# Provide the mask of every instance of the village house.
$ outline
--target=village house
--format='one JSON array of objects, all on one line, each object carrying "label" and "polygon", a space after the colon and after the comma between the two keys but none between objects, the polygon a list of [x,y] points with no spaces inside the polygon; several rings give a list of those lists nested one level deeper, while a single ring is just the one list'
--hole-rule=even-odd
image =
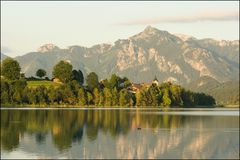
[{"label": "village house", "polygon": [[156,77],[155,75],[155,77],[151,83],[141,83],[139,84],[135,83],[131,83],[131,86],[128,87],[128,91],[132,93],[136,93],[137,92],[142,88],[145,87],[143,88],[148,88],[153,84],[154,84],[158,85],[159,83],[158,79]]},{"label": "village house", "polygon": [[55,83],[57,83],[61,84],[63,83],[59,80],[61,79],[55,78],[54,77],[52,81]]}]

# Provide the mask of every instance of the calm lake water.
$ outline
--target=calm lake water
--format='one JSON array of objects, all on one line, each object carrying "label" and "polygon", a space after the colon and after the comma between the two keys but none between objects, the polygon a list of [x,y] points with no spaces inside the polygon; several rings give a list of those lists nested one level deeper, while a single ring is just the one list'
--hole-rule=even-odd
[{"label": "calm lake water", "polygon": [[102,109],[98,110],[90,109],[51,109],[45,110],[33,109],[29,110],[5,109],[1,109],[1,158],[93,158],[204,158],[220,158],[224,159],[231,158],[239,158],[239,109],[183,109],[163,111],[156,109],[144,109],[140,110],[132,109]]}]

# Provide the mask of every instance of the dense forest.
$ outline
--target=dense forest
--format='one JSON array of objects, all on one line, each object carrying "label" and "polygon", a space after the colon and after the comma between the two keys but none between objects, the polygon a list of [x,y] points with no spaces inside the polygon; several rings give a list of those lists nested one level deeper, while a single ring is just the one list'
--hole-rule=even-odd
[{"label": "dense forest", "polygon": [[[71,64],[65,61],[61,61],[54,66],[52,75],[54,76],[53,81],[57,81],[56,83],[61,84],[56,86],[52,85],[50,86],[40,85],[36,87],[29,87],[26,83],[30,80],[36,80],[41,81],[47,72],[40,68],[35,74],[41,79],[30,77],[26,78],[23,73],[20,72],[21,70],[19,63],[11,58],[6,58],[1,64],[1,104],[10,105],[34,105],[49,106],[47,105],[56,106],[68,106],[111,107],[144,107],[148,106],[155,107],[172,107],[170,106],[179,107],[191,107],[199,105],[211,106],[215,104],[215,100],[210,96],[203,93],[195,93],[185,89],[178,85],[167,82],[159,84],[152,83],[150,86],[142,87],[136,92],[132,92],[131,88],[132,84],[127,77],[120,77],[113,73],[109,79],[105,79],[100,82],[97,74],[93,72],[89,73],[85,79],[81,71],[82,70],[74,70]],[[46,76],[45,79],[50,81]]]}]

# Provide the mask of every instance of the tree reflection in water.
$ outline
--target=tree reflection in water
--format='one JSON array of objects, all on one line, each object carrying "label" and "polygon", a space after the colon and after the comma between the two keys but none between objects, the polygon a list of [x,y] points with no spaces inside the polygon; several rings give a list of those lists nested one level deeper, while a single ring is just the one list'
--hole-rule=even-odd
[{"label": "tree reflection in water", "polygon": [[143,114],[127,110],[1,110],[1,145],[4,150],[10,151],[18,147],[21,136],[25,133],[35,134],[35,139],[38,144],[45,142],[45,137],[48,132],[50,132],[52,136],[53,143],[60,151],[71,147],[72,142],[81,142],[85,130],[86,135],[89,140],[94,141],[97,137],[100,130],[105,134],[110,133],[111,137],[115,137],[121,134],[127,134],[129,130],[134,129],[138,127],[145,128],[151,128],[153,132],[155,128],[172,128],[176,127],[182,123],[184,117],[178,116],[171,116],[167,115],[161,116],[157,115]]},{"label": "tree reflection in water", "polygon": [[24,149],[31,153],[43,153],[48,156],[57,155],[62,154],[71,153],[71,156],[78,158],[96,158],[99,156],[103,158],[163,158],[212,158],[216,157],[235,158],[239,156],[239,116],[191,116],[163,114],[158,114],[159,111],[143,110],[134,110],[1,110],[1,145],[2,151],[10,152],[25,145]]}]

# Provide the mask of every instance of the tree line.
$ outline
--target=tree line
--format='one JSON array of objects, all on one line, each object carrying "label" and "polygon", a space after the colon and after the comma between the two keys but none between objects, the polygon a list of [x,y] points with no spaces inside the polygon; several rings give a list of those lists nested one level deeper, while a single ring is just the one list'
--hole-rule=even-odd
[{"label": "tree line", "polygon": [[[119,106],[126,107],[145,107],[149,106],[154,107],[161,107],[178,106],[183,107],[199,105],[208,105],[210,106],[215,104],[215,100],[211,96],[201,93],[196,93],[186,90],[180,86],[169,82],[158,84],[160,85],[153,84],[149,87],[143,87],[136,93],[131,92],[131,83],[127,77],[120,77],[115,74],[111,75],[110,79],[105,79],[99,82],[98,75],[94,72],[89,73],[86,78],[86,82],[84,84],[84,78],[81,70],[74,70],[71,64],[65,61],[61,61],[54,66],[52,74],[54,78],[57,78],[62,84],[57,87],[53,86],[47,87],[43,85],[33,88],[27,86],[27,78],[20,74],[21,69],[19,63],[11,58],[6,58],[1,64],[1,104],[46,105],[75,105],[80,106],[115,107]],[[47,72],[40,68],[35,74],[41,78],[44,77]]]}]

